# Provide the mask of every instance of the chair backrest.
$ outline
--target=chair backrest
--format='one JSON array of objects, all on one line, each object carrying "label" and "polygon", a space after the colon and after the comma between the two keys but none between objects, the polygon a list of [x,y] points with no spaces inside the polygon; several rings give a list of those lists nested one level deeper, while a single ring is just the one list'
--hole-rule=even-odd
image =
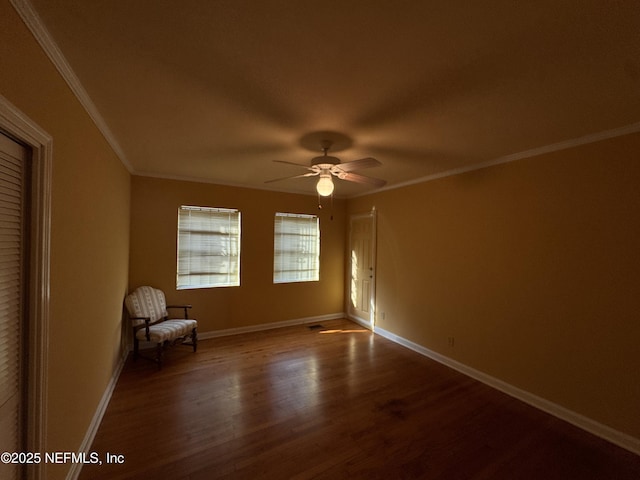
[{"label": "chair backrest", "polygon": [[[125,298],[125,304],[131,317],[149,317],[152,323],[168,316],[167,312],[165,296],[161,290],[148,286],[140,286]],[[145,323],[143,320],[131,320],[134,326]]]}]

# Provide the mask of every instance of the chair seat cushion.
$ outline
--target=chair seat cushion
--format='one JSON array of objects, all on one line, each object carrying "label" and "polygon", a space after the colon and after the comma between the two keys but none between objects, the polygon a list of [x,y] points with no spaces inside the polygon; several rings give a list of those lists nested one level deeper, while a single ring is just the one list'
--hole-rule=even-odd
[{"label": "chair seat cushion", "polygon": [[[157,343],[163,342],[167,340],[171,340],[191,334],[193,329],[197,327],[197,321],[193,319],[170,319],[149,327],[150,341]],[[145,328],[141,328],[136,333],[137,340],[147,341]]]}]

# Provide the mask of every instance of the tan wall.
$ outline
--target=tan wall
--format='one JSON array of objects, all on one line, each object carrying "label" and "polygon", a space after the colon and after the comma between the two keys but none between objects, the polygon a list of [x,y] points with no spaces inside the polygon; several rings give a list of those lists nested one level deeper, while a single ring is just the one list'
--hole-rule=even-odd
[{"label": "tan wall", "polygon": [[[90,119],[8,2],[1,0],[0,5],[0,93],[53,137],[52,227],[51,236],[51,276],[48,374],[48,431],[46,447],[48,451],[78,451],[121,354],[122,301],[127,287],[129,220],[130,175],[109,147]],[[70,465],[46,466],[49,479],[64,478]]]},{"label": "tan wall", "polygon": [[[329,209],[318,210],[315,197],[207,184],[134,176],[132,182],[130,290],[142,285],[151,285],[164,290],[169,303],[191,303],[193,316],[198,319],[201,333],[343,312],[344,270],[344,202],[334,200],[333,221]],[[240,209],[242,222],[241,259],[241,286],[176,291],[177,212],[180,205],[191,205]],[[273,285],[273,240],[274,214],[279,212],[319,214],[321,227],[321,254],[320,281]]]},{"label": "tan wall", "polygon": [[[350,212],[365,212],[375,206],[378,212],[377,326],[625,433],[640,439],[640,316],[640,161],[640,134],[636,134],[351,200],[348,206]],[[448,346],[447,337],[454,336],[454,347]]]}]

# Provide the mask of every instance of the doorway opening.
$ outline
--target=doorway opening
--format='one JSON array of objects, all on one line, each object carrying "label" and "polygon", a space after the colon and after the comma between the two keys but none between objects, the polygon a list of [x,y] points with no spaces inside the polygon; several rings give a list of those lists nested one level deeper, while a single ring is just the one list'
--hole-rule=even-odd
[{"label": "doorway opening", "polygon": [[[19,419],[20,448],[28,452],[46,452],[47,365],[50,279],[50,227],[52,160],[52,141],[51,137],[0,94],[0,131],[9,141],[22,146],[30,156],[30,161],[25,163],[26,168],[23,180],[26,184],[23,190],[25,205],[29,205],[24,216],[24,225],[19,227],[28,239],[23,249],[20,269],[24,272],[19,282],[22,289],[21,307],[22,313],[19,325],[22,341],[14,340],[22,349],[17,355],[20,360],[18,378],[23,380],[19,388],[20,392]],[[12,473],[10,478],[40,479],[44,477],[43,463],[34,463],[21,470]]]}]

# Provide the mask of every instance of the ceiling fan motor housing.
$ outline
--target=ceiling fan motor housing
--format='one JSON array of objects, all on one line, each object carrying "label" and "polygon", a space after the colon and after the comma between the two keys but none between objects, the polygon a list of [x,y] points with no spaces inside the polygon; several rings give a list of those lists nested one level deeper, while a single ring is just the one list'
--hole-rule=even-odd
[{"label": "ceiling fan motor housing", "polygon": [[341,163],[340,159],[336,157],[327,155],[318,156],[313,158],[310,165],[314,166],[318,165],[319,166],[327,165],[327,169],[334,165],[337,165]]}]

